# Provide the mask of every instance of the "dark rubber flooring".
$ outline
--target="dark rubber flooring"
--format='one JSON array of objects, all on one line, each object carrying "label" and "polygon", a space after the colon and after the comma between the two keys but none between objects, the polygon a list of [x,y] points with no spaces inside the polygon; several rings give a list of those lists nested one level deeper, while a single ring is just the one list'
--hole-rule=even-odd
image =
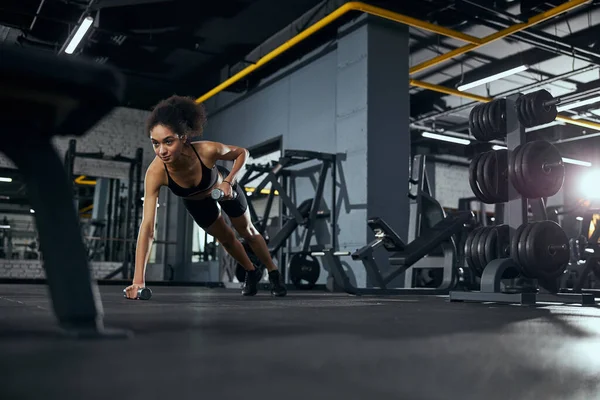
[{"label": "dark rubber flooring", "polygon": [[120,286],[101,286],[107,326],[129,328],[135,332],[135,338],[127,340],[71,340],[58,335],[44,285],[0,285],[0,399],[145,399],[392,399],[397,400],[448,399],[591,400],[600,398],[600,310],[595,307],[553,305],[529,307],[505,305],[450,303],[443,297],[360,298],[334,294],[290,292],[287,298],[273,299],[263,292],[254,298],[244,298],[233,290],[180,287],[156,287],[151,301],[130,301],[123,299]]}]

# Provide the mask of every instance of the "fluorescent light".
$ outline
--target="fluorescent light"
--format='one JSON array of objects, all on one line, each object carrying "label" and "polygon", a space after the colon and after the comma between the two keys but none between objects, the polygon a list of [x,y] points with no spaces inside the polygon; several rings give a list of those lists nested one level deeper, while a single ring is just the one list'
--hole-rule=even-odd
[{"label": "fluorescent light", "polygon": [[583,217],[579,216],[578,217],[577,215],[576,220],[581,221],[583,221]]},{"label": "fluorescent light", "polygon": [[6,177],[0,177],[0,182],[12,182],[12,178]]},{"label": "fluorescent light", "polygon": [[10,229],[10,225],[0,225],[0,229]]},{"label": "fluorescent light", "polygon": [[70,41],[70,42],[64,52],[71,55],[75,50],[91,26],[94,20],[91,16],[86,17],[78,28],[75,34]]},{"label": "fluorescent light", "polygon": [[503,150],[508,148],[505,146],[495,145],[491,147],[493,148],[492,149],[497,151],[498,150]]},{"label": "fluorescent light", "polygon": [[591,167],[592,165],[592,163],[590,162],[573,159],[572,159],[564,157],[562,159],[564,163],[565,163],[582,166],[587,167]]},{"label": "fluorescent light", "polygon": [[459,86],[456,90],[462,91],[490,82],[501,79],[508,76],[524,71],[528,69],[528,65],[521,65],[521,66],[513,68],[485,78],[469,83]]},{"label": "fluorescent light", "polygon": [[600,101],[600,96],[596,96],[585,100],[578,101],[568,104],[560,106],[557,107],[557,111],[560,112],[566,110],[567,110],[594,103]]},{"label": "fluorescent light", "polygon": [[422,135],[424,137],[433,139],[438,140],[455,143],[464,145],[468,145],[470,144],[470,140],[455,137],[437,134],[429,132],[423,132]]}]

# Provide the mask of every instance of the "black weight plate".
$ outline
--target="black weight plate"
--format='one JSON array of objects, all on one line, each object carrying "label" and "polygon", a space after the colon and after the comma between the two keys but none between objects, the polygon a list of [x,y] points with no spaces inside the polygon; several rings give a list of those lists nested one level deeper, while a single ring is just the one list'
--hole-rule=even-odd
[{"label": "black weight plate", "polygon": [[[564,273],[569,261],[569,256],[568,237],[562,228],[556,223],[552,221],[541,221],[535,223],[527,238],[527,258],[530,265],[535,266],[536,270],[535,275],[540,279],[546,281],[551,281],[557,279]],[[549,246],[556,246],[553,249]]]},{"label": "black weight plate", "polygon": [[486,153],[478,153],[471,161],[469,167],[469,182],[471,189],[476,197],[481,201],[484,201],[486,198],[484,194],[481,191],[477,182],[477,171],[479,163],[482,157]]},{"label": "black weight plate", "polygon": [[502,202],[502,199],[499,199],[497,193],[497,187],[498,187],[496,175],[496,151],[493,150],[486,153],[486,156],[482,159],[483,173],[483,182],[481,182],[481,185],[488,196],[494,203],[498,203]]},{"label": "black weight plate", "polygon": [[500,131],[499,122],[497,118],[496,113],[499,108],[499,100],[495,100],[488,104],[487,111],[487,119],[490,130],[490,141],[500,137]]},{"label": "black weight plate", "polygon": [[483,232],[479,239],[477,246],[477,255],[479,263],[482,267],[482,271],[488,265],[488,261],[486,258],[486,243],[488,240],[488,238],[493,231],[492,227],[484,227]]},{"label": "black weight plate", "polygon": [[534,226],[534,224],[529,222],[519,238],[518,249],[518,257],[521,264],[522,274],[526,277],[534,279],[537,277],[536,270],[536,265],[529,263],[527,256],[527,250],[526,248],[528,235]]},{"label": "black weight plate", "polygon": [[510,251],[509,249],[510,256],[518,267],[521,274],[525,275],[524,271],[521,265],[521,262],[519,258],[518,247],[520,237],[525,229],[527,228],[527,224],[521,224],[515,231],[510,240]]},{"label": "black weight plate", "polygon": [[320,265],[317,259],[313,256],[296,252],[290,259],[288,266],[290,280],[297,289],[313,289],[320,275]]},{"label": "black weight plate", "polygon": [[484,103],[486,104],[482,104],[482,106],[479,110],[477,114],[478,120],[478,124],[481,130],[482,136],[482,141],[489,141],[489,132],[485,125],[484,114],[485,116],[486,107],[488,103]]},{"label": "black weight plate", "polygon": [[468,267],[473,273],[475,275],[479,276],[481,275],[477,275],[477,269],[473,262],[473,256],[471,250],[471,246],[476,233],[477,233],[477,229],[470,231],[465,241],[464,248],[464,255],[466,263]]},{"label": "black weight plate", "polygon": [[511,158],[509,161],[509,173],[512,185],[521,196],[526,197],[524,192],[527,192],[527,189],[523,187],[521,176],[521,168],[522,170],[521,161],[520,162],[523,149],[527,144],[517,146],[511,153]]},{"label": "black weight plate", "polygon": [[495,133],[493,125],[491,119],[491,112],[494,105],[494,100],[493,102],[486,103],[483,108],[482,115],[483,125],[485,129],[485,136],[487,141],[493,140],[495,137]]},{"label": "black weight plate", "polygon": [[536,125],[543,125],[551,122],[555,120],[557,116],[557,109],[555,105],[548,105],[546,106],[543,104],[554,99],[551,93],[544,89],[532,93],[529,95],[531,99],[530,103],[532,108],[534,117],[535,119]]},{"label": "black weight plate", "polygon": [[523,166],[524,155],[530,143],[525,143],[521,148],[516,158],[516,166],[515,170],[517,174],[516,176],[518,180],[521,191],[520,192],[523,197],[528,198],[535,198],[535,197],[528,185],[524,177],[523,169],[524,165]]},{"label": "black weight plate", "polygon": [[493,193],[488,192],[485,182],[486,182],[485,163],[488,158],[492,155],[491,152],[487,152],[482,154],[482,155],[478,162],[476,173],[476,181],[480,192],[483,196],[478,199],[487,204],[495,204]]},{"label": "black weight plate", "polygon": [[506,136],[507,132],[506,109],[507,106],[506,99],[503,98],[497,101],[495,110],[494,115],[495,123],[497,123],[497,133],[496,138],[501,138]]},{"label": "black weight plate", "polygon": [[479,111],[483,105],[478,103],[471,111],[469,118],[471,133],[476,139],[480,141],[484,141],[484,135],[479,124]]},{"label": "black weight plate", "polygon": [[[564,182],[565,170],[561,155],[557,148],[547,141],[540,140],[528,143],[526,150],[524,151],[522,165],[522,174],[527,187],[530,188],[530,194],[537,198],[544,197],[550,197],[556,194],[561,188]],[[544,165],[551,163],[559,164],[545,170]]]},{"label": "black weight plate", "polygon": [[520,107],[520,111],[523,115],[523,125],[527,127],[531,127],[533,126],[533,122],[531,121],[531,117],[528,111],[527,102],[528,97],[526,95],[522,95],[524,96],[521,96]]},{"label": "black weight plate", "polygon": [[526,110],[532,127],[540,125],[536,120],[533,105],[533,98],[530,93],[525,96],[525,98]]},{"label": "black weight plate", "polygon": [[536,198],[535,194],[532,189],[529,185],[528,181],[525,179],[523,170],[524,166],[523,162],[525,154],[531,143],[525,143],[521,148],[516,156],[515,161],[515,166],[516,178],[519,186],[518,187],[519,192],[523,197],[528,198]]},{"label": "black weight plate", "polygon": [[485,266],[481,264],[479,258],[478,253],[478,249],[479,241],[485,230],[483,227],[478,229],[471,243],[470,250],[472,258],[472,261],[476,276],[481,277]]},{"label": "black weight plate", "polygon": [[522,94],[516,101],[516,106],[517,116],[521,125],[525,126],[526,127],[530,127],[530,124],[527,117],[526,111],[524,107],[525,102],[524,101],[525,98]]},{"label": "black weight plate", "polygon": [[484,260],[487,265],[493,260],[498,259],[498,231],[496,226],[494,226],[489,228],[489,232],[486,236],[484,247]]}]

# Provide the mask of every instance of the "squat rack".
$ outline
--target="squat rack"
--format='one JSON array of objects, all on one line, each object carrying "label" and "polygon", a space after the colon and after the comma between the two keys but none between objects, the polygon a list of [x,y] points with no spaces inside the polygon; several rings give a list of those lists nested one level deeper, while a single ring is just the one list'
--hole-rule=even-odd
[{"label": "squat rack", "polygon": [[[136,225],[139,220],[140,214],[139,198],[141,200],[141,180],[142,172],[143,150],[141,147],[137,148],[133,158],[123,156],[120,154],[113,156],[108,156],[101,152],[76,152],[77,140],[71,139],[67,150],[65,154],[65,165],[68,181],[72,184],[74,177],[74,166],[76,158],[92,159],[99,160],[121,162],[129,164],[129,179],[125,223],[124,239],[137,238],[137,231],[132,228],[132,219],[131,210],[133,205],[133,221]],[[133,270],[129,267],[130,249],[131,245],[129,240],[125,240],[123,250],[123,262],[122,266],[103,278],[109,280],[121,272],[123,279],[130,279],[133,275]],[[111,205],[109,203],[109,214],[106,235],[110,234]],[[118,186],[115,192],[115,198],[118,198]],[[109,202],[112,202],[112,189],[111,192]],[[114,231],[118,236],[118,230]]]}]

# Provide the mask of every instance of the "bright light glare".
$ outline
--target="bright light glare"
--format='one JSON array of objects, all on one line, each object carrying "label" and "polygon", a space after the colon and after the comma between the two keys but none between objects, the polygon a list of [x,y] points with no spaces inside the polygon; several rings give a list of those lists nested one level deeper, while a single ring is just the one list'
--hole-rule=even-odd
[{"label": "bright light glare", "polygon": [[600,170],[592,170],[581,176],[580,185],[579,190],[583,197],[587,199],[600,199]]}]

